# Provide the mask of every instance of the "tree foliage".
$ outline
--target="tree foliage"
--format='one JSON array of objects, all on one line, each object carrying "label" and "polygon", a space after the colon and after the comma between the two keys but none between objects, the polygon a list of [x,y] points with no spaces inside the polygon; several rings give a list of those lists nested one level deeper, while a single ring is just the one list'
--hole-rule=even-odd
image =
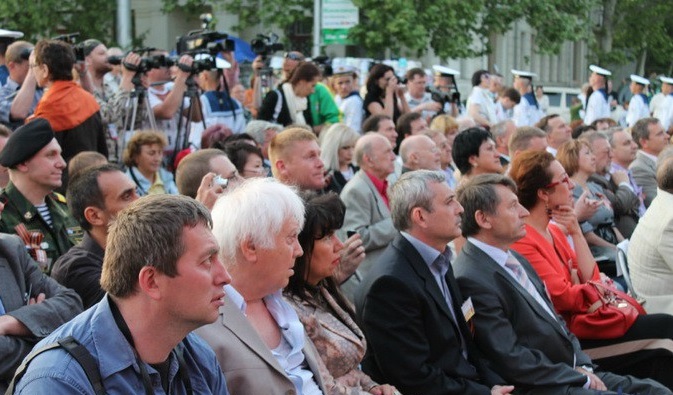
[{"label": "tree foliage", "polygon": [[601,0],[601,7],[603,11],[599,24],[595,29],[597,39],[594,48],[597,60],[604,64],[624,64],[635,61],[637,66],[634,72],[640,73],[644,71],[645,65],[660,72],[670,72],[671,64],[671,54],[673,50],[673,27],[669,22],[670,16],[673,12],[673,3],[668,0],[649,0],[645,2],[640,0]]},{"label": "tree foliage", "polygon": [[80,40],[95,38],[107,43],[114,43],[113,31],[116,2],[109,0],[41,0],[37,1],[15,0],[0,0],[0,26],[6,29],[22,31],[26,40],[35,41],[42,38],[46,38],[65,33],[80,32]]},{"label": "tree foliage", "polygon": [[[536,41],[539,52],[557,53],[563,41],[585,39],[589,32],[588,14],[596,0],[470,0],[418,0],[411,2],[404,0],[353,0],[354,5],[360,8],[360,24],[351,30],[349,37],[370,54],[376,54],[388,49],[397,54],[423,54],[430,48],[441,58],[458,58],[479,55],[489,52],[489,38],[494,34],[504,33],[510,29],[513,22],[522,18],[537,30]],[[171,11],[180,5],[184,9],[200,9],[212,3],[222,6],[227,12],[239,15],[239,23],[234,30],[260,25],[269,28],[274,25],[284,28],[313,14],[313,0],[162,0],[166,11]]]}]

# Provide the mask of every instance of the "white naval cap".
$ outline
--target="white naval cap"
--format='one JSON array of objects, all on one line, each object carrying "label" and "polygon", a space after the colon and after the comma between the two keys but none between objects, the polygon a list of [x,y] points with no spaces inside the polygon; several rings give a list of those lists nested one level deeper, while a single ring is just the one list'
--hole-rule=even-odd
[{"label": "white naval cap", "polygon": [[460,72],[458,71],[445,66],[437,65],[433,65],[433,69],[434,73],[443,76],[456,76],[460,75]]},{"label": "white naval cap", "polygon": [[610,76],[613,74],[608,70],[595,65],[590,65],[589,67],[591,71],[596,73],[600,75],[606,76]]},{"label": "white naval cap", "polygon": [[513,75],[517,76],[521,78],[525,78],[533,80],[532,79],[533,77],[537,77],[537,74],[534,73],[529,71],[525,71],[513,69],[511,71]]},{"label": "white naval cap", "polygon": [[351,75],[357,71],[357,70],[354,66],[344,65],[340,65],[342,66],[337,66],[333,68],[333,76],[341,75],[345,75],[347,74]]},{"label": "white naval cap", "polygon": [[649,85],[650,83],[651,82],[647,79],[635,74],[631,74],[630,76],[630,80],[641,85]]},{"label": "white naval cap", "polygon": [[13,31],[4,29],[0,29],[0,38],[6,38],[17,39],[22,37],[25,35],[21,32],[17,31]]},{"label": "white naval cap", "polygon": [[663,76],[659,76],[659,79],[664,83],[673,85],[673,78]]}]

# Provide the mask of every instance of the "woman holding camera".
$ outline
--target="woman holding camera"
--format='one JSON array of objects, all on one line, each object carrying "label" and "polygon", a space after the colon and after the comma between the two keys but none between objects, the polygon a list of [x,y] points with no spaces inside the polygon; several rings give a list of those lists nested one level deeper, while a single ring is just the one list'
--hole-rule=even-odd
[{"label": "woman holding camera", "polygon": [[320,69],[312,63],[304,62],[295,68],[286,81],[280,84],[278,88],[269,92],[264,99],[258,114],[258,119],[272,122],[287,126],[292,124],[313,126],[313,122],[310,109],[310,105],[308,96],[314,92],[316,84],[320,81]]},{"label": "woman holding camera", "polygon": [[386,115],[392,118],[395,124],[401,115],[410,111],[409,107],[404,94],[403,89],[398,86],[398,80],[394,73],[393,67],[383,64],[376,64],[371,69],[366,83],[367,91],[364,101],[365,119],[372,115]]}]

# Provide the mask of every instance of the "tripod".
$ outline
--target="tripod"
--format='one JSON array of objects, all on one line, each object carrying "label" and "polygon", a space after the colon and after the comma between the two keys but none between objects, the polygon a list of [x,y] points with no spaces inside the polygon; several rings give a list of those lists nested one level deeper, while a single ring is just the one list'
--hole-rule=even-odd
[{"label": "tripod", "polygon": [[[174,144],[174,148],[169,165],[169,167],[172,167],[179,152],[189,146],[189,140],[191,133],[192,121],[196,119],[200,119],[204,130],[206,129],[206,124],[200,104],[200,97],[198,85],[194,80],[194,72],[186,79],[186,90],[183,95],[183,99],[181,103],[179,111],[180,117],[178,122],[176,138]],[[182,114],[184,114],[185,98],[189,98],[189,107],[187,116],[183,118]],[[181,133],[183,125],[184,121],[184,133]],[[201,118],[196,118],[198,114]]]},{"label": "tripod", "polygon": [[119,159],[119,153],[123,150],[132,134],[131,132],[135,131],[137,119],[139,103],[143,106],[147,123],[152,130],[157,130],[156,121],[151,107],[149,101],[147,90],[142,84],[140,72],[136,72],[132,80],[134,87],[129,96],[124,106],[125,110],[124,120],[122,130],[116,148],[115,156]]}]

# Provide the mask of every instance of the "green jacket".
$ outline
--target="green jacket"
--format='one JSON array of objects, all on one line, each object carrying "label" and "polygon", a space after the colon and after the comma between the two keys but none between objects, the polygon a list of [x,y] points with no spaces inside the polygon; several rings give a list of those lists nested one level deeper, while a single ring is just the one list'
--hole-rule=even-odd
[{"label": "green jacket", "polygon": [[46,262],[38,262],[42,270],[48,274],[51,270],[52,263],[82,239],[83,232],[80,226],[71,214],[67,206],[65,197],[57,193],[53,193],[46,196],[45,201],[50,211],[53,227],[49,226],[41,217],[36,207],[26,199],[22,193],[10,182],[0,195],[2,199],[7,201],[0,219],[0,232],[4,233],[17,234],[16,227],[19,223],[23,223],[28,232],[38,232],[42,234],[42,242],[32,248],[27,246],[28,251],[35,260],[36,250],[43,250],[46,254],[47,258]]},{"label": "green jacket", "polygon": [[315,91],[309,97],[309,102],[311,106],[311,113],[314,127],[324,124],[332,124],[340,122],[340,112],[328,88],[323,83],[318,83],[315,87]]}]

